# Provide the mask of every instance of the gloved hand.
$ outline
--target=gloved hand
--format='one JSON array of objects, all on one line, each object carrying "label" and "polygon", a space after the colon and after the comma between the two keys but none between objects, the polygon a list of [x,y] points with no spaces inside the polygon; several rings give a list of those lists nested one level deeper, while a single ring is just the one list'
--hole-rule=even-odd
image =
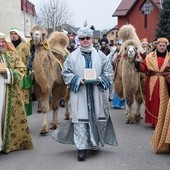
[{"label": "gloved hand", "polygon": [[135,67],[138,72],[140,71],[140,62],[138,61],[133,62],[135,63]]}]

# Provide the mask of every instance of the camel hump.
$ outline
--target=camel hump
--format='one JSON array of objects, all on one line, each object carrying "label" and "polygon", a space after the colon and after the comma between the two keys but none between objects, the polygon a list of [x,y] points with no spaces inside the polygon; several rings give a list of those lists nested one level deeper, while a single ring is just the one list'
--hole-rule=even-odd
[{"label": "camel hump", "polygon": [[119,29],[118,36],[120,40],[121,38],[124,44],[128,39],[129,41],[126,45],[123,46],[127,46],[128,44],[128,43],[132,43],[133,41],[133,45],[135,45],[142,54],[143,52],[143,51],[141,43],[138,36],[136,32],[136,30],[134,26],[130,24],[125,24],[127,25],[124,25]]},{"label": "camel hump", "polygon": [[49,37],[48,40],[48,42],[51,47],[55,47],[56,45],[59,46],[64,47],[62,48],[67,48],[67,47],[69,43],[69,39],[67,35],[63,32],[62,32],[54,31],[56,32],[52,32]]}]

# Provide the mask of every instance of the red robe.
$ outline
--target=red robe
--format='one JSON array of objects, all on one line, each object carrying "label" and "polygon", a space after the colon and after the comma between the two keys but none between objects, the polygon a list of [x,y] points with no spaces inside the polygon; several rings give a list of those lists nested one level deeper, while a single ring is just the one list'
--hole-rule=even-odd
[{"label": "red robe", "polygon": [[[150,83],[150,76],[147,76],[145,87],[146,89],[146,96],[145,103],[146,107],[145,112],[145,123],[147,123],[151,124],[152,127],[156,127],[157,123],[157,119],[158,115],[160,102],[159,95],[159,77],[155,85],[151,100],[149,100],[150,96],[149,81]],[[141,63],[140,68],[141,71],[147,73],[148,70],[146,65],[146,61],[145,59],[143,63]],[[157,59],[158,67],[160,68],[162,65],[164,61],[164,58],[158,56]],[[149,110],[149,114],[148,112]]]}]

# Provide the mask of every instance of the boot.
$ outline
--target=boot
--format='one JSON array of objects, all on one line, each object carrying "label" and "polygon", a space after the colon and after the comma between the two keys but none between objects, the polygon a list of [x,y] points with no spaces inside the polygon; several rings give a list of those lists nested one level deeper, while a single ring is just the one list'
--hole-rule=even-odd
[{"label": "boot", "polygon": [[85,161],[86,157],[87,150],[78,150],[78,161]]}]

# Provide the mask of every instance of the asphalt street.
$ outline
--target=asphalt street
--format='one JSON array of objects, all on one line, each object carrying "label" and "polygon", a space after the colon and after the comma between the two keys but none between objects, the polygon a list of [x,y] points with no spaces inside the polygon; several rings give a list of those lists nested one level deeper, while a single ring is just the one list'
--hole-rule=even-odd
[{"label": "asphalt street", "polygon": [[[139,125],[133,124],[125,124],[126,117],[123,110],[113,109],[111,106],[111,116],[117,136],[118,142],[118,146],[112,146],[106,145],[97,152],[88,152],[87,159],[83,162],[77,162],[77,151],[74,145],[67,145],[61,144],[55,141],[50,135],[51,131],[45,136],[40,136],[39,132],[41,128],[41,124],[43,119],[43,115],[36,112],[37,107],[37,103],[33,101],[33,115],[28,117],[29,126],[31,131],[34,144],[34,149],[30,150],[25,150],[12,152],[9,154],[0,154],[0,170],[106,170],[104,169],[111,170],[170,170],[170,154],[162,154],[158,155],[154,153],[150,144],[150,140],[153,132],[153,129],[148,125],[144,124],[144,118]],[[60,123],[64,121],[64,108],[60,108],[59,113],[59,119]],[[50,123],[51,118],[51,114],[49,114],[48,118]],[[144,110],[142,107],[142,113]]]}]

